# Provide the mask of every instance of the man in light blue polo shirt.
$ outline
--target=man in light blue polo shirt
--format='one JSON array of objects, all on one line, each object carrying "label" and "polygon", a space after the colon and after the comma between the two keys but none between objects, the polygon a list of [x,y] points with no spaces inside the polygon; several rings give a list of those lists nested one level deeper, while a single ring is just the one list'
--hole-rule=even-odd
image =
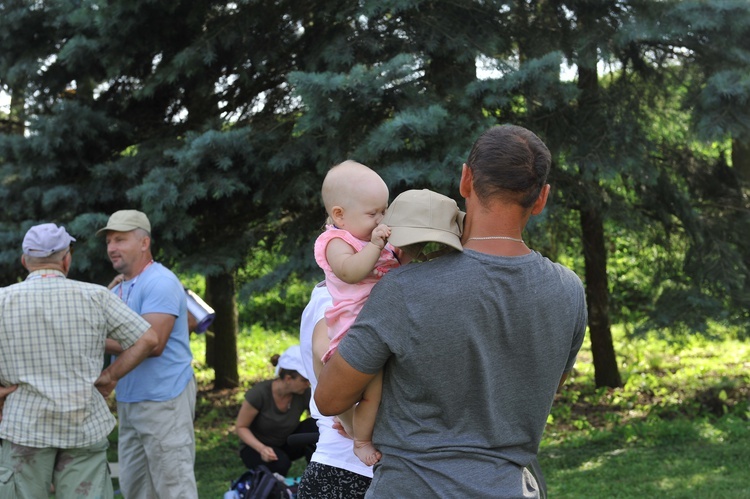
[{"label": "man in light blue polo shirt", "polygon": [[[118,455],[120,467],[120,483],[124,496],[129,499],[148,498],[198,498],[194,474],[195,440],[193,423],[196,397],[196,386],[189,343],[186,296],[183,286],[173,272],[153,260],[151,249],[151,226],[146,214],[135,210],[120,210],[111,215],[106,227],[96,232],[106,234],[107,254],[119,275],[110,286],[112,291],[150,323],[159,338],[159,344],[152,355],[119,382],[116,392],[119,422]],[[117,345],[108,343],[109,353],[119,354]]]}]

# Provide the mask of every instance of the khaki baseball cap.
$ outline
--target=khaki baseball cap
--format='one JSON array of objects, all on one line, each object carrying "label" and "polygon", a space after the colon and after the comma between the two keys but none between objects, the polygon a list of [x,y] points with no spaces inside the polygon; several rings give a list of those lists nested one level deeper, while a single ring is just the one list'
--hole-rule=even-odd
[{"label": "khaki baseball cap", "polygon": [[463,229],[464,212],[460,211],[455,201],[448,197],[427,189],[405,191],[397,196],[390,205],[382,222],[390,227],[391,234],[388,240],[393,246],[400,247],[423,242],[435,242],[442,243],[461,251],[463,249],[460,240]]},{"label": "khaki baseball cap", "polygon": [[128,232],[139,228],[145,230],[150,234],[151,232],[151,226],[148,217],[142,212],[135,210],[120,210],[111,215],[106,226],[100,229],[96,233],[97,236],[107,231]]}]

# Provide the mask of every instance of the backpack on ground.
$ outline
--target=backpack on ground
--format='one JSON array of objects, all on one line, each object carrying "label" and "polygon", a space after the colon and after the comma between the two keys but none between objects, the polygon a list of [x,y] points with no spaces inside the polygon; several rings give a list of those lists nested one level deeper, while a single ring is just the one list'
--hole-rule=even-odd
[{"label": "backpack on ground", "polygon": [[272,472],[265,465],[259,465],[258,467],[245,472],[237,479],[232,481],[230,489],[225,495],[225,499],[229,498],[236,499],[294,499],[295,495],[290,488],[285,484],[284,480]]}]

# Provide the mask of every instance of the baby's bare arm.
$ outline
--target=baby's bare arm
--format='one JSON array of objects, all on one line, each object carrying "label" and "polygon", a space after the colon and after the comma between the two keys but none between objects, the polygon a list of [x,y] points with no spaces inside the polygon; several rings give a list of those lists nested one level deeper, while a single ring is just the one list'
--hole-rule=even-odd
[{"label": "baby's bare arm", "polygon": [[358,252],[342,239],[336,238],[329,242],[326,249],[326,258],[334,273],[342,281],[352,284],[359,282],[372,273],[390,234],[390,229],[385,225],[381,224],[373,230],[371,242]]}]

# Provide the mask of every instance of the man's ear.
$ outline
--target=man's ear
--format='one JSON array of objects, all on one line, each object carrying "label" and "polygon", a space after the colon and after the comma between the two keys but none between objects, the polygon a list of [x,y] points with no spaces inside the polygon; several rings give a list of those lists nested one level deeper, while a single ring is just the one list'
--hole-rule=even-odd
[{"label": "man's ear", "polygon": [[473,186],[473,173],[471,169],[464,163],[462,168],[462,172],[460,180],[459,189],[460,194],[464,198],[468,198]]},{"label": "man's ear", "polygon": [[532,208],[531,215],[537,215],[541,213],[546,205],[546,204],[550,190],[551,189],[550,184],[545,184],[541,190],[539,195]]},{"label": "man's ear", "polygon": [[343,207],[337,205],[332,207],[331,212],[331,217],[335,225],[339,226],[343,225],[343,219],[344,211]]},{"label": "man's ear", "polygon": [[63,268],[64,273],[67,275],[69,272],[70,268],[72,264],[72,254],[69,250],[62,259],[61,264]]},{"label": "man's ear", "polygon": [[26,256],[22,254],[21,257],[21,262],[23,267],[28,270],[28,267],[26,263],[25,257]]}]

